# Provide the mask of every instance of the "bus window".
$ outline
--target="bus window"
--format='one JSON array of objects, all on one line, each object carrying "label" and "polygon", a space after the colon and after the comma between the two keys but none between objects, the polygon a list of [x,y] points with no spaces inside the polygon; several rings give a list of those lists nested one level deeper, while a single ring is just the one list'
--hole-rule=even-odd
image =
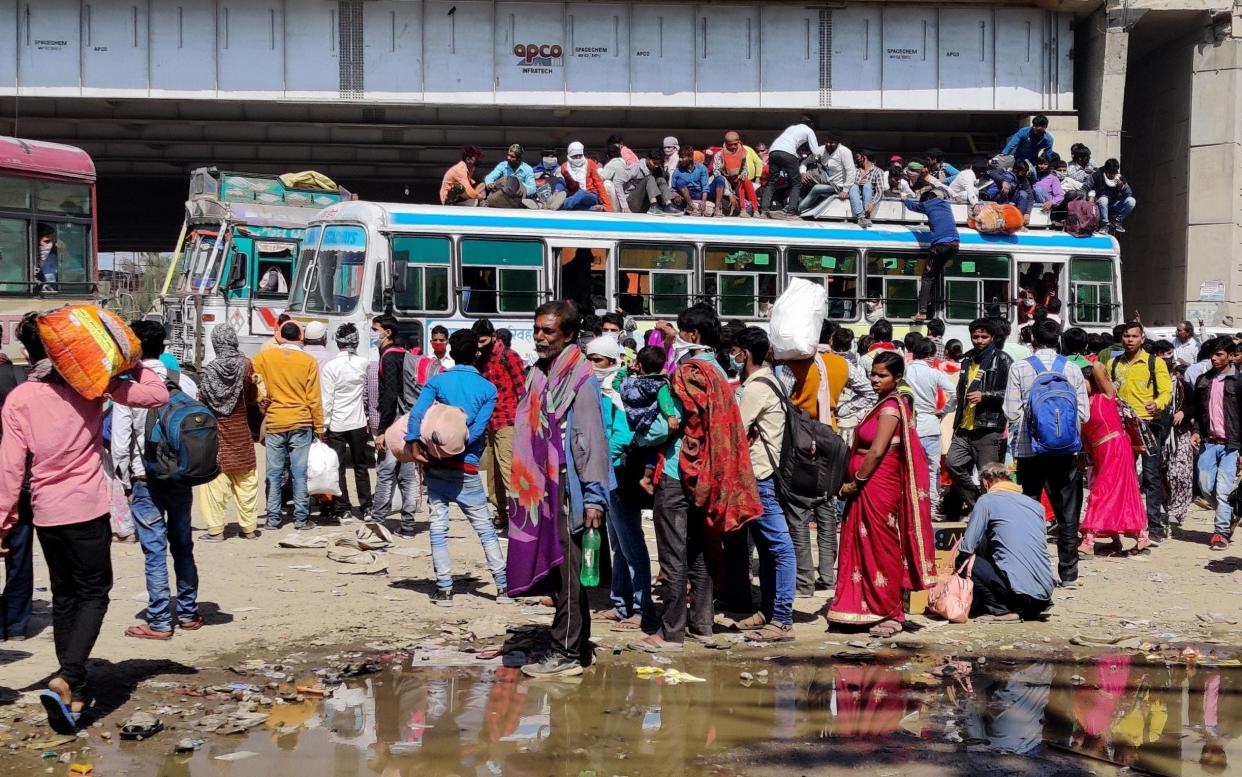
[{"label": "bus window", "polygon": [[[41,239],[45,234],[52,239],[52,249],[55,253],[55,260],[49,262],[50,257],[40,256],[44,268],[43,273],[48,285],[62,293],[83,294],[91,292],[91,282],[88,259],[91,247],[90,228],[88,224],[40,222],[37,227]],[[55,283],[52,282],[54,273]]]},{"label": "bus window", "polygon": [[777,294],[777,249],[772,247],[738,246],[709,246],[704,251],[705,293],[714,300],[721,317],[767,317]]},{"label": "bus window", "polygon": [[29,293],[29,271],[32,266],[29,247],[28,221],[20,219],[0,218],[0,293]]},{"label": "bus window", "polygon": [[621,244],[618,257],[618,305],[628,314],[638,316],[675,316],[689,306],[693,268],[694,247],[682,244]]},{"label": "bus window", "polygon": [[394,308],[402,311],[421,312],[444,312],[449,310],[449,276],[451,260],[451,241],[446,237],[393,236],[391,250],[394,272],[404,267],[404,284],[397,284],[393,291]]},{"label": "bus window", "polygon": [[312,263],[311,260],[317,249],[322,228],[316,225],[307,229],[304,236],[298,260],[299,273],[297,281],[294,286],[289,307],[292,310],[300,310],[304,304],[308,269]]},{"label": "bus window", "polygon": [[0,208],[9,208],[27,210],[31,208],[32,186],[31,178],[4,176],[0,175]]},{"label": "bus window", "polygon": [[1084,324],[1112,324],[1114,317],[1115,301],[1114,288],[1113,260],[1107,257],[1072,257],[1070,263],[1071,298],[1073,305],[1073,322]]},{"label": "bus window", "polygon": [[866,264],[867,268],[865,312],[866,320],[873,321],[880,318],[899,319],[908,319],[913,317],[917,311],[919,280],[924,269],[925,257],[920,253],[877,250],[868,250]]},{"label": "bus window", "polygon": [[[574,300],[582,310],[594,310],[606,306],[606,273],[608,254],[608,248],[563,247],[555,249],[560,259],[560,298]],[[604,304],[595,304],[601,300],[605,300]]]},{"label": "bus window", "polygon": [[1037,307],[1044,307],[1049,313],[1060,317],[1063,313],[1062,307],[1061,284],[1064,267],[1063,263],[1027,262],[1020,262],[1018,266],[1018,289],[1015,301],[1016,317],[1019,326],[1032,320]]},{"label": "bus window", "polygon": [[36,209],[43,212],[58,213],[71,216],[90,216],[90,189],[87,185],[49,181],[40,181],[37,187]]},{"label": "bus window", "polygon": [[348,313],[355,308],[362,291],[363,272],[365,265],[366,233],[362,227],[350,225],[334,225],[324,228],[322,242],[313,261],[303,266],[302,282],[305,293],[304,312],[319,314]]},{"label": "bus window", "polygon": [[462,308],[467,313],[485,314],[506,313],[533,313],[540,303],[540,271],[544,264],[543,244],[534,241],[511,239],[484,239],[468,238],[461,241],[462,287],[460,292]]},{"label": "bus window", "polygon": [[282,299],[287,297],[295,247],[292,243],[269,241],[255,241],[253,245],[256,258],[256,279],[253,296],[262,299]]},{"label": "bus window", "polygon": [[981,317],[1007,317],[1010,299],[1009,270],[1010,257],[1003,255],[972,254],[962,253],[945,269],[944,289],[945,307],[942,315],[947,321],[968,322]]},{"label": "bus window", "polygon": [[787,252],[787,271],[790,277],[799,277],[826,286],[828,298],[828,318],[836,320],[854,320],[858,315],[858,268],[859,252],[852,250],[822,249],[803,249],[789,248]]}]

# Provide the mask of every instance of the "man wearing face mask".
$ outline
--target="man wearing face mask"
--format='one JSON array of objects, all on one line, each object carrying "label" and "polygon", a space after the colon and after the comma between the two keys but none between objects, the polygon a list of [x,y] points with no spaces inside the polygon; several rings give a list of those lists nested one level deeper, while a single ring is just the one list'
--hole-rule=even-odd
[{"label": "man wearing face mask", "polygon": [[373,319],[370,339],[372,346],[379,352],[377,401],[379,417],[375,440],[375,449],[377,454],[376,481],[371,508],[372,520],[382,523],[386,520],[391,510],[395,486],[399,486],[402,500],[400,523],[396,533],[407,538],[415,537],[415,515],[420,506],[421,492],[420,473],[415,462],[400,463],[386,448],[385,432],[409,407],[405,389],[405,361],[408,351],[399,344],[397,331],[398,323],[394,316],[384,315]]},{"label": "man wearing face mask", "polygon": [[532,167],[532,172],[535,182],[535,192],[530,200],[524,204],[529,208],[553,210],[558,210],[565,199],[565,193],[557,190],[557,182],[560,176],[558,155],[555,149],[546,149],[542,152],[540,162]]},{"label": "man wearing face mask", "polygon": [[436,325],[431,329],[430,346],[435,359],[439,362],[441,370],[446,370],[454,366],[455,362],[448,353],[448,349],[449,331],[444,325]]},{"label": "man wearing face mask", "polygon": [[[660,631],[630,645],[632,649],[648,652],[680,652],[686,637],[705,642],[712,638],[713,610],[713,583],[706,564],[709,553],[719,557],[722,534],[739,529],[763,512],[750,459],[748,442],[732,387],[715,357],[722,334],[716,310],[702,302],[679,314],[672,349],[677,365],[672,377],[672,388],[681,423],[657,461],[654,518],[659,562],[665,581]],[[687,623],[687,582],[693,598]],[[661,324],[667,336],[675,333],[670,324]]]},{"label": "man wearing face mask", "polygon": [[486,475],[488,495],[497,529],[508,530],[509,522],[507,496],[510,490],[510,472],[512,464],[513,432],[518,403],[523,391],[526,378],[525,366],[520,356],[495,337],[495,327],[485,318],[475,322],[472,329],[478,336],[479,352],[475,365],[479,372],[496,387],[498,395],[496,407],[489,420],[481,466]]},{"label": "man wearing face mask", "polygon": [[[592,367],[576,344],[578,315],[574,303],[557,301],[542,304],[535,313],[534,339],[538,360],[530,374],[518,416],[514,445],[519,454],[514,466],[515,482],[522,484],[511,496],[512,528],[508,549],[507,580],[511,596],[556,592],[549,656],[541,663],[524,666],[522,672],[531,677],[575,676],[592,663],[589,608],[586,589],[580,582],[585,529],[601,529],[612,476],[608,441],[601,418],[600,387],[592,373]],[[545,466],[549,461],[560,466]]]},{"label": "man wearing face mask", "polygon": [[42,223],[39,227],[38,249],[39,253],[36,270],[36,278],[42,281],[43,285],[40,290],[44,293],[57,292],[58,254],[55,229],[50,225]]},{"label": "man wearing face mask", "polygon": [[583,144],[575,141],[569,144],[567,151],[567,161],[561,166],[557,187],[566,193],[566,198],[560,207],[561,210],[612,210],[611,200],[605,188],[599,165],[595,160],[586,157]]}]

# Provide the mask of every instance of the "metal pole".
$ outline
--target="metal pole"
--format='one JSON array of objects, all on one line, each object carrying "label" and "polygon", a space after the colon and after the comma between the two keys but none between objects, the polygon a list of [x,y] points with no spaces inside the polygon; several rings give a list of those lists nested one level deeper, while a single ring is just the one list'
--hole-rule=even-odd
[{"label": "metal pole", "polygon": [[183,225],[180,231],[175,250],[174,255],[166,274],[161,292],[161,298],[167,295],[173,277],[180,262],[188,229],[188,221],[183,221]]}]

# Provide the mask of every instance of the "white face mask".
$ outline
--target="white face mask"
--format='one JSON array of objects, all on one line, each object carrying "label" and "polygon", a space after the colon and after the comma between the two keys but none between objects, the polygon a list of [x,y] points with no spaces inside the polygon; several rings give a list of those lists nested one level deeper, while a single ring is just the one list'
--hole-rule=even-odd
[{"label": "white face mask", "polygon": [[696,351],[704,350],[705,346],[690,342],[685,340],[678,335],[674,341],[672,346],[674,361],[678,363],[682,361],[682,359]]},{"label": "white face mask", "polygon": [[543,157],[542,159],[543,165],[546,169],[550,169],[556,167],[558,162],[557,157]]},{"label": "white face mask", "polygon": [[41,260],[45,260],[50,254],[53,246],[51,242],[41,242],[39,245],[39,254]]},{"label": "white face mask", "polygon": [[606,392],[611,388],[614,377],[621,368],[621,364],[615,364],[610,367],[593,367],[594,376]]}]

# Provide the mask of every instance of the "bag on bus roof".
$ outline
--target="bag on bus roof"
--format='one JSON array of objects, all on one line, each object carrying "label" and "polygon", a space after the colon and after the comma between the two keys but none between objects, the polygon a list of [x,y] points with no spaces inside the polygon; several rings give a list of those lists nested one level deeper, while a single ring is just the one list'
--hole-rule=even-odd
[{"label": "bag on bus roof", "polygon": [[1099,210],[1095,202],[1085,197],[1077,197],[1068,201],[1064,232],[1077,237],[1088,237],[1094,234],[1100,226]]},{"label": "bag on bus roof", "polygon": [[968,224],[982,234],[1013,234],[1021,230],[1024,224],[1024,218],[1022,213],[1016,206],[1009,204],[981,203],[976,206]]},{"label": "bag on bus roof", "polygon": [[131,369],[141,360],[141,345],[129,326],[113,312],[90,304],[69,305],[40,315],[35,325],[50,360],[65,382],[87,399],[92,400],[103,396],[114,378]]}]

